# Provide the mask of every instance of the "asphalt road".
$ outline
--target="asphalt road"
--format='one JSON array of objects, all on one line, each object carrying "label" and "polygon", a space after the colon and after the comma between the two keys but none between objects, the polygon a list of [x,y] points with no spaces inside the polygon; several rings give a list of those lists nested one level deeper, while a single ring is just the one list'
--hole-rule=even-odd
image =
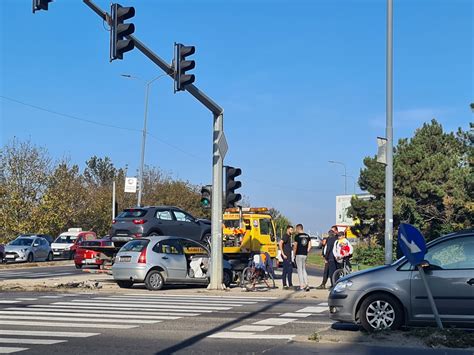
[{"label": "asphalt road", "polygon": [[83,273],[80,269],[76,269],[74,265],[61,265],[59,266],[33,267],[20,267],[16,268],[0,269],[0,280],[30,279],[51,278],[61,277],[65,276],[69,276]]},{"label": "asphalt road", "polygon": [[[20,267],[16,268],[0,269],[0,280],[30,279],[49,278],[55,278],[65,276],[69,276],[77,274],[83,274],[82,269],[76,269],[74,265],[61,265],[59,266],[35,267],[24,268]],[[307,271],[310,276],[322,276],[322,270],[316,267],[308,266]],[[294,270],[293,281],[297,280],[296,270]],[[98,269],[94,265],[89,268],[92,270]],[[90,267],[84,267],[85,269]]]},{"label": "asphalt road", "polygon": [[[50,293],[0,293],[0,353],[19,352],[26,354],[98,354],[111,353],[115,354],[226,353],[277,353],[292,354],[299,353],[328,354],[399,354],[401,350],[397,347],[380,348],[368,344],[320,343],[307,341],[308,336],[317,330],[329,328],[332,324],[327,315],[327,306],[323,300],[291,299],[275,299],[263,292],[250,295],[211,296],[197,292],[193,295],[169,294],[135,289],[126,294],[104,294],[100,293],[78,294]],[[468,351],[425,350],[404,348],[403,354],[473,354]],[[344,330],[354,332],[359,336],[357,329]]]}]

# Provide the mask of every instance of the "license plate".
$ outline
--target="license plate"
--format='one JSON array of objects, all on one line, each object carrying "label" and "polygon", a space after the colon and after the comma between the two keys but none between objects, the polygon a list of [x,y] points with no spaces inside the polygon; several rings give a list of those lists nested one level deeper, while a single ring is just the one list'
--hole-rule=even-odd
[{"label": "license plate", "polygon": [[82,263],[85,263],[90,264],[90,263],[94,264],[96,263],[96,259],[86,259],[82,261],[84,262]]},{"label": "license plate", "polygon": [[131,260],[131,256],[121,256],[120,258],[120,262],[130,262]]},{"label": "license plate", "polygon": [[60,255],[60,253],[58,252],[53,252],[54,255]]},{"label": "license plate", "polygon": [[6,255],[5,257],[8,259],[13,259],[16,257],[13,255]]}]

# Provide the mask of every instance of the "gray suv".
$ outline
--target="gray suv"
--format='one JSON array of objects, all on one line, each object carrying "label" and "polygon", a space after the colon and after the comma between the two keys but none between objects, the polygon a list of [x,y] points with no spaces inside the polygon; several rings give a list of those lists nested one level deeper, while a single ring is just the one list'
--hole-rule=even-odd
[{"label": "gray suv", "polygon": [[[335,320],[356,323],[360,323],[365,330],[370,331],[385,329],[396,329],[404,325],[435,325],[435,321],[419,271],[415,268],[404,257],[390,265],[383,266],[351,274],[339,280],[329,295],[329,302],[330,317]],[[469,230],[446,235],[427,244],[428,249],[425,258],[426,262],[425,273],[443,324],[459,326],[474,326],[474,230]]]},{"label": "gray suv", "polygon": [[182,237],[204,242],[209,243],[211,234],[211,223],[209,220],[197,219],[185,211],[176,207],[162,206],[148,206],[128,209],[123,210],[113,221],[112,227],[110,233],[113,243],[124,243],[136,238],[164,235]]}]

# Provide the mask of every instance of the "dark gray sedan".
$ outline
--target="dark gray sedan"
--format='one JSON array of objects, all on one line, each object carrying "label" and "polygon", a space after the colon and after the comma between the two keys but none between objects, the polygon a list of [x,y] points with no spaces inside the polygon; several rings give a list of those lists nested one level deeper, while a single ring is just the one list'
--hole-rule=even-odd
[{"label": "dark gray sedan", "polygon": [[[359,323],[368,331],[384,329],[396,329],[404,325],[435,325],[435,321],[419,271],[415,268],[403,257],[391,265],[371,269],[349,275],[339,281],[329,295],[330,317],[335,320],[347,322]],[[447,325],[474,327],[474,230],[469,230],[446,235],[428,243],[428,250],[425,258],[427,262],[425,273],[442,321]]]}]

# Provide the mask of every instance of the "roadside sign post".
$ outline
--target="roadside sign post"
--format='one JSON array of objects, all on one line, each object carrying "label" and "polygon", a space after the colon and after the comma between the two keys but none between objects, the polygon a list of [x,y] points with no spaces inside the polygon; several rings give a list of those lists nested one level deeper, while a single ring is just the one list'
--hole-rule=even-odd
[{"label": "roadside sign post", "polygon": [[125,182],[125,187],[124,192],[129,193],[136,193],[137,189],[137,181],[138,179],[134,177],[126,177]]},{"label": "roadside sign post", "polygon": [[410,263],[418,269],[421,278],[426,290],[428,299],[434,315],[438,328],[442,330],[443,326],[432,294],[427,280],[423,266],[424,262],[424,258],[427,250],[424,238],[420,231],[411,225],[402,223],[399,228],[398,237],[398,242],[403,253]]}]

